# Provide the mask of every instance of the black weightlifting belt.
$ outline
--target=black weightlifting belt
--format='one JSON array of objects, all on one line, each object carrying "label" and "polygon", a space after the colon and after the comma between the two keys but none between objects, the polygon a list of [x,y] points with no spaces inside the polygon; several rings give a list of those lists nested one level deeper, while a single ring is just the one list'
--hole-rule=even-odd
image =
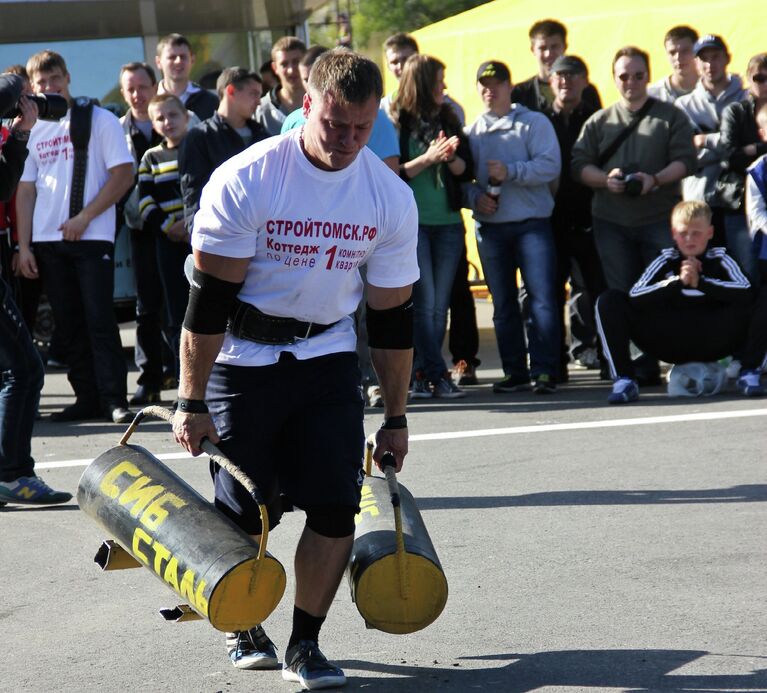
[{"label": "black weightlifting belt", "polygon": [[229,320],[228,331],[235,337],[259,343],[274,345],[293,344],[298,341],[310,338],[325,331],[337,323],[323,324],[305,322],[289,318],[273,316],[266,314],[249,304],[236,300],[234,310]]}]

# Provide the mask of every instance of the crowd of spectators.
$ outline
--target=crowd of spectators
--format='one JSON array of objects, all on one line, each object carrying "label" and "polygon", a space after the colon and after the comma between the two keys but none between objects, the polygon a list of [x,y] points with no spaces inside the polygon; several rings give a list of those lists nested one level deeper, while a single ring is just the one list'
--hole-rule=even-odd
[{"label": "crowd of spectators", "polygon": [[[640,384],[659,384],[663,319],[653,322],[656,340],[639,339],[650,347],[617,373],[600,322],[597,299],[609,288],[610,322],[617,322],[616,311],[643,310],[632,299],[660,254],[676,251],[680,262],[666,264],[660,281],[683,292],[700,291],[720,308],[723,293],[706,289],[720,281],[737,283],[739,310],[758,311],[767,268],[767,202],[767,53],[754,56],[747,65],[745,83],[728,69],[731,57],[724,38],[673,26],[663,40],[672,73],[650,85],[649,55],[636,45],[619,48],[611,65],[620,100],[604,107],[583,59],[569,52],[565,25],[547,18],[529,28],[530,49],[538,64],[537,74],[515,83],[509,64],[493,58],[477,67],[476,86],[483,113],[468,124],[462,107],[446,93],[446,64],[421,52],[414,37],[401,33],[389,37],[383,45],[384,60],[398,84],[382,101],[368,146],[411,187],[419,211],[418,252],[420,278],[414,287],[415,351],[411,398],[462,398],[476,381],[479,340],[468,269],[463,208],[472,211],[481,266],[493,301],[493,323],[504,376],[492,386],[497,394],[530,389],[545,396],[569,381],[568,367],[576,360],[614,382],[610,402],[634,400]],[[71,108],[61,121],[38,122],[29,137],[30,153],[14,200],[0,210],[15,253],[4,253],[5,274],[15,273],[16,299],[31,330],[42,283],[50,301],[56,324],[55,351],[65,363],[76,400],[50,417],[55,421],[74,421],[101,416],[118,423],[131,419],[130,407],[156,402],[178,382],[179,338],[188,287],[182,265],[189,254],[191,224],[207,181],[217,166],[256,142],[302,126],[308,72],[323,49],[288,35],[272,45],[271,58],[258,72],[235,66],[221,70],[214,93],[190,80],[195,57],[188,39],[173,33],[158,42],[155,66],[135,61],[120,68],[119,87],[128,109],[120,120],[90,100],[71,98],[65,58],[45,50],[10,70],[25,76],[30,93],[57,93],[70,100]],[[136,391],[128,398],[126,369],[112,305],[115,233],[129,234],[136,285]],[[681,200],[706,203],[690,218],[713,229],[697,258],[687,258],[670,220]],[[761,336],[751,342],[739,387],[744,394],[761,395]],[[364,311],[357,314],[362,381],[371,406],[382,406],[380,390],[366,354]],[[706,253],[718,252],[729,258],[727,277],[705,277]],[[720,355],[740,359],[745,337]],[[448,322],[451,365],[442,357]]]}]

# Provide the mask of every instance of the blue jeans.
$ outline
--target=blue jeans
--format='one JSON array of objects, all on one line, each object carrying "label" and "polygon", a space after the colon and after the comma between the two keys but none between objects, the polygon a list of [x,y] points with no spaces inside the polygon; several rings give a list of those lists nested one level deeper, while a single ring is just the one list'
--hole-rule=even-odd
[{"label": "blue jeans", "polygon": [[44,379],[43,365],[20,313],[12,298],[10,287],[0,278],[0,376],[2,380],[0,391],[0,481],[7,482],[23,476],[33,476],[34,461],[31,455],[31,436]]},{"label": "blue jeans", "polygon": [[462,223],[445,225],[419,225],[417,253],[420,276],[413,289],[414,315],[415,369],[423,371],[428,380],[436,382],[443,378],[447,370],[447,366],[442,356],[442,345],[445,337],[451,292],[457,268],[463,250],[465,230]]},{"label": "blue jeans", "polygon": [[594,217],[593,222],[594,238],[601,261],[607,287],[628,293],[648,265],[657,257],[662,249],[674,246],[669,221],[656,222],[637,226],[626,226]]},{"label": "blue jeans", "polygon": [[[556,267],[556,252],[549,218],[538,218],[517,222],[494,223],[477,222],[476,229],[477,244],[486,280],[493,299],[493,319],[503,370],[506,375],[521,378],[546,374],[555,379],[558,369],[560,332],[555,285]],[[526,348],[523,322],[518,299],[517,270],[521,273],[530,302],[530,328]],[[529,347],[530,367],[528,371],[527,356]]]},{"label": "blue jeans", "polygon": [[732,214],[726,212],[723,216],[724,222],[727,252],[736,260],[753,285],[758,286],[760,282],[759,272],[746,218],[744,213]]},{"label": "blue jeans", "polygon": [[113,306],[114,278],[114,246],[110,241],[64,241],[35,243],[35,254],[41,267],[57,330],[67,354],[68,378],[77,400],[85,406],[96,407],[100,405],[106,407],[127,406],[127,369]]}]

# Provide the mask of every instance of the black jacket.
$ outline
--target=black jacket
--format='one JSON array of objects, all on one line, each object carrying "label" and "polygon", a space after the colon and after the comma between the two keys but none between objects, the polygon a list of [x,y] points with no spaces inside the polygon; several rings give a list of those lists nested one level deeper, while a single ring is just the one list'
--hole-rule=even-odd
[{"label": "black jacket", "polygon": [[[218,97],[206,89],[200,88],[200,91],[193,93],[188,97],[185,105],[187,109],[195,113],[202,121],[212,117],[218,108],[219,102]],[[193,86],[199,87],[200,85],[192,82]]]},{"label": "black jacket", "polygon": [[629,297],[633,305],[640,307],[658,306],[664,304],[679,307],[704,309],[715,305],[749,303],[753,298],[751,285],[734,259],[728,255],[724,247],[709,247],[704,254],[698,257],[702,265],[699,284],[697,289],[685,287],[679,278],[680,268],[683,259],[676,247],[663,249],[660,254],[645,270],[640,278],[630,290]]},{"label": "black jacket", "polygon": [[549,108],[543,111],[552,123],[559,143],[562,161],[562,165],[551,222],[557,227],[577,228],[583,230],[592,226],[591,204],[593,193],[592,189],[573,178],[571,171],[571,161],[572,149],[586,120],[599,109],[592,104],[583,100],[568,117]]},{"label": "black jacket", "polygon": [[[549,105],[540,90],[537,75],[523,82],[514,85],[511,94],[511,103],[519,103],[534,111],[544,112],[548,109]],[[582,94],[582,101],[592,107],[594,112],[602,108],[601,99],[597,90],[590,82],[585,88]]]},{"label": "black jacket", "polygon": [[[745,176],[747,168],[759,157],[767,153],[767,143],[761,141],[755,119],[755,100],[751,94],[744,101],[729,104],[724,110],[722,114],[720,129],[720,146],[724,152],[724,162],[730,170]],[[743,152],[743,147],[750,144],[756,144],[756,155],[750,156]]]},{"label": "black jacket", "polygon": [[[185,138],[179,151],[179,170],[184,208],[184,217],[187,228],[191,228],[191,221],[198,208],[202,190],[215,169],[227,160],[245,149],[245,143],[239,134],[216,112],[213,116],[190,129]],[[267,135],[263,128],[253,120],[248,120],[247,125],[253,134],[253,143],[265,139]]]},{"label": "black jacket", "polygon": [[[474,165],[468,139],[461,128],[454,111],[450,105],[444,103],[439,115],[440,126],[447,137],[458,136],[459,144],[455,154],[467,164],[463,174],[456,176],[451,173],[448,166],[444,165],[445,177],[445,188],[450,209],[454,211],[461,211],[463,198],[461,184],[473,180],[474,176]],[[412,130],[409,120],[403,114],[400,119],[399,126],[400,164],[404,164],[412,159],[410,155],[410,141]],[[401,177],[406,183],[410,180],[402,170]],[[445,114],[448,109],[449,115]]]},{"label": "black jacket", "polygon": [[0,201],[6,201],[10,199],[18,184],[24,169],[24,163],[28,154],[26,143],[17,139],[10,133],[2,148],[0,155]]}]

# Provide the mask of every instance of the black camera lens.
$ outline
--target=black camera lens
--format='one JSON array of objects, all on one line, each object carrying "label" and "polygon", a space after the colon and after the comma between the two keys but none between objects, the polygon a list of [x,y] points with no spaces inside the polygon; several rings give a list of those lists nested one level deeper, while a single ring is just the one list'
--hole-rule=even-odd
[{"label": "black camera lens", "polygon": [[52,121],[59,120],[66,115],[68,108],[68,103],[65,98],[57,94],[46,94],[44,95],[27,95],[28,98],[36,103],[38,108],[38,118],[42,120],[47,120]]},{"label": "black camera lens", "polygon": [[624,191],[627,196],[632,197],[637,197],[641,195],[643,187],[642,179],[633,174],[625,175],[624,181],[625,185]]}]

